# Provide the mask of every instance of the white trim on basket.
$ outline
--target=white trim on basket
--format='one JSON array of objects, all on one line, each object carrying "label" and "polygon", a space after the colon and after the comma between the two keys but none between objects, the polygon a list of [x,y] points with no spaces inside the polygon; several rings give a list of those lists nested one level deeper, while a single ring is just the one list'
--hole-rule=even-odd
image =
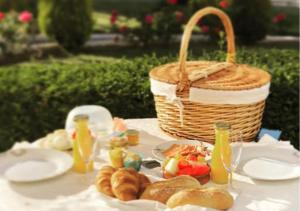
[{"label": "white trim on basket", "polygon": [[155,80],[151,78],[150,77],[151,91],[152,93],[156,95],[161,95],[166,97],[168,101],[172,101],[176,99],[176,89],[177,85],[167,83]]},{"label": "white trim on basket", "polygon": [[[257,103],[262,101],[266,99],[269,94],[270,82],[261,87],[247,90],[234,90],[236,91],[228,90],[213,90],[190,87],[189,101],[202,103],[207,104],[234,104],[232,105],[241,104],[248,104]],[[172,101],[176,98],[176,85],[158,81],[151,78],[150,80],[151,84],[151,90],[153,94],[157,95],[166,96],[167,100]]]}]

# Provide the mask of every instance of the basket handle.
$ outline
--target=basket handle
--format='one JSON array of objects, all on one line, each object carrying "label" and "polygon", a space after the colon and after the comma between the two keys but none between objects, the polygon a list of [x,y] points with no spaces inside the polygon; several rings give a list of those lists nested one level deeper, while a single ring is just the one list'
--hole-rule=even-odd
[{"label": "basket handle", "polygon": [[200,10],[193,15],[189,21],[186,26],[181,40],[181,44],[179,58],[179,64],[180,76],[179,87],[178,85],[179,90],[183,90],[184,88],[188,83],[188,75],[186,71],[186,67],[187,51],[192,31],[194,27],[200,19],[204,16],[211,14],[217,15],[221,20],[224,26],[227,37],[226,36],[227,42],[227,57],[226,62],[230,63],[234,63],[235,61],[235,49],[234,34],[232,24],[229,17],[222,11],[216,8],[212,7],[207,7],[205,8]]}]

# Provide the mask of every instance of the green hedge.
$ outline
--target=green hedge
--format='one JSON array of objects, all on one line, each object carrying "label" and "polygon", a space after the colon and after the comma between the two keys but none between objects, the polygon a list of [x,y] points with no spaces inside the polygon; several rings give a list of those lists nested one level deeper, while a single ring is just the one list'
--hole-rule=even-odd
[{"label": "green hedge", "polygon": [[[69,110],[78,105],[87,104],[99,104],[109,108],[113,115],[128,118],[155,117],[153,98],[150,92],[148,72],[152,67],[177,59],[173,57],[158,58],[153,55],[131,59],[109,60],[101,58],[88,56],[79,56],[72,59],[60,60],[49,59],[43,62],[34,62],[0,68],[0,96],[1,100],[0,107],[0,151],[9,148],[13,143],[22,139],[34,140],[57,128],[63,127],[66,116]],[[269,69],[272,75],[271,95],[268,99],[262,127],[283,130],[283,139],[291,139],[296,147],[299,147],[299,100],[299,84],[299,73],[298,52],[290,50],[279,50],[249,49],[238,52],[239,63],[247,63]],[[205,53],[201,58],[221,60],[225,57],[223,53]]]}]

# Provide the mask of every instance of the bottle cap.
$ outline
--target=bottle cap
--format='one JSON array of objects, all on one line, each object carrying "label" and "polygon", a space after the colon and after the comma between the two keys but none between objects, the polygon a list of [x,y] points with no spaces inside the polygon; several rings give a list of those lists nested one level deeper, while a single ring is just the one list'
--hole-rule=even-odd
[{"label": "bottle cap", "polygon": [[77,114],[79,115],[75,115],[73,119],[74,121],[83,120],[88,120],[89,118],[89,116],[85,114]]},{"label": "bottle cap", "polygon": [[218,129],[229,130],[231,127],[230,123],[226,122],[219,122],[215,123],[215,129]]}]

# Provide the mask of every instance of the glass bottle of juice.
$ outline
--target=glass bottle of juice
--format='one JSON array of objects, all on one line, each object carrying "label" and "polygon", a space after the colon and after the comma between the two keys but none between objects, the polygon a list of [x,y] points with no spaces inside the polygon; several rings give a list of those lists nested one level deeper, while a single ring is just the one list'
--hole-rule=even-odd
[{"label": "glass bottle of juice", "polygon": [[[228,173],[225,168],[223,163],[224,161],[226,165],[226,166],[230,166],[231,158],[231,149],[229,143],[230,128],[230,124],[225,122],[219,122],[215,124],[215,145],[212,153],[211,166],[211,178],[214,183],[221,184],[227,184],[228,182]],[[223,153],[223,161],[222,160],[221,153]]]},{"label": "glass bottle of juice", "polygon": [[75,136],[73,142],[73,170],[80,173],[85,173],[93,170],[93,161],[89,158],[91,158],[92,154],[93,141],[89,130],[88,127],[88,119],[89,119],[87,115],[77,115],[74,117],[75,127]]}]

